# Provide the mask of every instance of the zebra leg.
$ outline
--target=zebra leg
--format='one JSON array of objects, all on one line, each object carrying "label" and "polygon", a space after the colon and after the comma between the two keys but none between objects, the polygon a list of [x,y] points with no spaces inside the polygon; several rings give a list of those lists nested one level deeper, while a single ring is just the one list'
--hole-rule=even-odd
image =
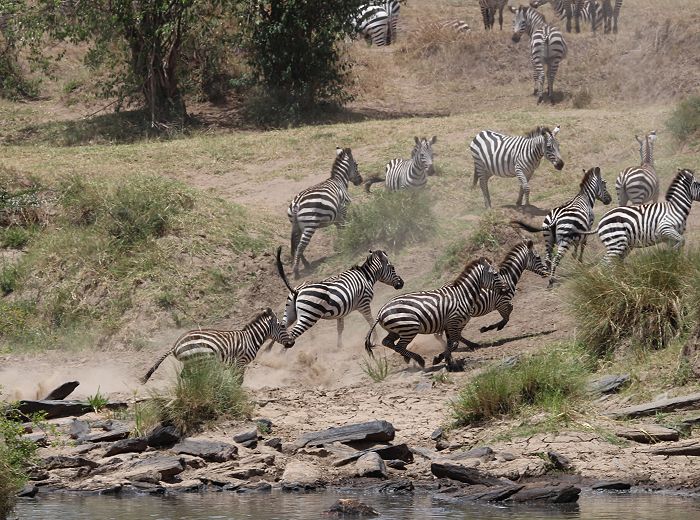
[{"label": "zebra leg", "polygon": [[343,318],[339,318],[336,320],[337,324],[337,348],[340,349],[342,348],[342,336],[344,328],[344,322]]},{"label": "zebra leg", "polygon": [[550,289],[554,285],[555,281],[554,277],[556,269],[565,253],[571,245],[571,238],[566,237],[559,240],[557,244],[558,248],[557,252],[552,262],[550,274],[549,285]]},{"label": "zebra leg", "polygon": [[503,12],[505,5],[504,5],[499,8],[499,23],[500,29],[502,32],[503,28]]},{"label": "zebra leg", "polygon": [[479,181],[480,185],[483,195],[486,209],[491,209],[491,201],[489,192],[488,187],[488,183],[489,177],[485,175],[480,177],[479,176]]},{"label": "zebra leg", "polygon": [[493,329],[502,330],[509,321],[509,318],[513,308],[512,304],[510,302],[497,309],[502,318],[500,321],[492,325],[488,326],[481,327],[480,332],[484,333]]},{"label": "zebra leg", "polygon": [[[371,312],[371,308],[368,304],[367,307],[363,306],[357,309],[362,315],[371,328],[374,324],[374,320]],[[376,331],[372,329],[371,339],[373,343],[376,342]]]},{"label": "zebra leg", "polygon": [[587,242],[587,235],[582,235],[577,243],[579,251],[579,257],[578,259],[579,263],[582,263],[583,259],[584,250],[586,246]]},{"label": "zebra leg", "polygon": [[393,348],[393,350],[403,356],[406,363],[409,363],[411,359],[417,362],[419,366],[423,369],[425,366],[425,361],[423,357],[418,354],[407,349],[408,344],[415,338],[415,335],[413,336],[401,338],[397,344]]},{"label": "zebra leg", "polygon": [[522,170],[518,168],[515,175],[521,185],[518,198],[515,206],[529,206],[529,194],[530,190],[529,185],[527,178]]},{"label": "zebra leg", "polygon": [[293,327],[289,333],[292,339],[296,339],[318,322],[319,318],[313,315],[305,313],[303,312],[301,316],[297,316],[297,320]]},{"label": "zebra leg", "polygon": [[677,230],[673,228],[667,227],[669,228],[664,228],[659,231],[659,237],[663,240],[673,243],[673,249],[678,250],[682,247],[685,241],[684,237]]},{"label": "zebra leg", "polygon": [[316,229],[311,227],[303,229],[302,235],[295,253],[294,260],[293,269],[295,278],[299,278],[299,270],[298,266],[300,259],[306,269],[310,269],[310,264],[306,259],[304,255],[304,251],[308,245]]},{"label": "zebra leg", "polygon": [[544,99],[544,86],[545,74],[544,65],[539,62],[535,64],[536,86],[537,97],[538,97],[537,104],[541,103]]},{"label": "zebra leg", "polygon": [[549,64],[547,72],[548,86],[548,96],[551,103],[554,104],[554,95],[553,86],[560,62],[560,60],[555,60]]}]

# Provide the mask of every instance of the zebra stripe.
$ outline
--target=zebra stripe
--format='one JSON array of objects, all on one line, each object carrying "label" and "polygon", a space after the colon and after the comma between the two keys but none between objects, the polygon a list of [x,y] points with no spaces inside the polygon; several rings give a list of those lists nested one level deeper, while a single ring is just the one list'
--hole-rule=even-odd
[{"label": "zebra stripe", "polygon": [[426,365],[422,356],[407,349],[407,347],[417,334],[433,334],[447,332],[448,344],[443,356],[451,366],[451,353],[460,341],[461,334],[469,319],[482,288],[490,289],[507,290],[501,277],[487,259],[483,257],[468,264],[460,275],[451,283],[436,290],[409,293],[396,297],[385,304],[379,312],[377,319],[366,336],[365,347],[368,353],[372,356],[371,336],[378,322],[389,334],[381,343],[403,356],[405,361],[415,360],[422,368]]},{"label": "zebra stripe", "polygon": [[680,248],[684,241],[683,235],[692,203],[700,197],[700,193],[693,184],[695,180],[693,171],[686,169],[679,169],[666,194],[664,202],[652,203],[634,206],[617,207],[607,212],[601,219],[596,230],[585,234],[597,233],[607,250],[603,259],[606,263],[615,258],[623,259],[633,247],[647,247],[663,241],[673,242],[675,250]]},{"label": "zebra stripe", "polygon": [[286,329],[271,309],[268,308],[259,314],[240,330],[225,330],[205,329],[188,331],[178,338],[172,348],[165,353],[148,371],[140,380],[145,384],[165,359],[172,354],[179,361],[184,363],[205,357],[214,357],[224,364],[237,366],[242,369],[253,360],[266,339],[271,339],[280,343],[289,348],[294,345],[294,341],[288,334]]},{"label": "zebra stripe", "polygon": [[552,104],[554,103],[553,92],[553,84],[561,61],[566,58],[568,50],[567,45],[561,32],[556,28],[546,23],[544,16],[535,9],[527,6],[519,6],[517,10],[511,7],[511,11],[516,15],[513,21],[513,31],[512,40],[517,43],[520,39],[522,33],[526,32],[530,37],[530,56],[533,67],[534,93],[538,98],[538,104],[544,100],[544,90],[545,68],[547,80],[547,96]]},{"label": "zebra stripe", "polygon": [[[573,242],[575,258],[577,249],[579,249],[579,261],[582,261],[587,237],[584,232],[590,231],[594,220],[593,208],[596,200],[600,200],[604,204],[609,204],[612,199],[602,175],[599,166],[584,172],[584,176],[580,184],[580,189],[578,194],[566,203],[551,210],[546,216],[541,227],[534,227],[517,220],[510,221],[531,232],[543,232],[546,246],[546,255],[550,268],[550,287],[553,283],[555,271],[562,258]],[[552,258],[555,243],[557,247],[557,254]]]},{"label": "zebra stripe", "polygon": [[505,6],[508,2],[508,0],[479,0],[479,3],[485,30],[491,30],[495,24],[495,16],[497,9],[499,14],[499,21],[500,29],[503,30],[503,11]]},{"label": "zebra stripe", "polygon": [[381,3],[363,5],[359,10],[354,22],[358,33],[362,34],[369,43],[379,46],[389,45],[394,42],[396,37],[400,5],[398,0],[391,0]]},{"label": "zebra stripe", "polygon": [[556,137],[560,130],[559,124],[551,131],[546,127],[538,127],[524,136],[510,136],[487,130],[479,133],[470,144],[470,148],[474,162],[473,187],[479,182],[487,209],[491,207],[491,201],[488,189],[488,181],[491,176],[506,177],[516,177],[520,182],[520,189],[516,205],[529,205],[529,182],[544,155],[559,171],[565,166],[560,154],[558,141]]},{"label": "zebra stripe", "polygon": [[365,191],[369,192],[372,184],[384,181],[387,191],[395,191],[412,188],[423,188],[427,182],[427,176],[434,175],[433,155],[432,145],[437,142],[437,137],[433,135],[432,139],[414,137],[415,145],[411,154],[411,159],[407,160],[403,159],[395,159],[391,161],[386,165],[384,178],[377,177],[368,179],[365,183]]},{"label": "zebra stripe", "polygon": [[639,167],[631,167],[627,168],[620,173],[616,180],[616,189],[620,207],[627,205],[628,201],[635,205],[642,204],[652,201],[657,203],[659,192],[659,181],[654,167],[653,150],[654,143],[656,139],[656,131],[651,131],[643,140],[634,135],[639,144],[641,164]]},{"label": "zebra stripe", "polygon": [[371,251],[365,262],[328,279],[315,283],[305,282],[292,289],[284,272],[280,258],[281,246],[277,251],[277,264],[278,272],[290,291],[287,299],[284,322],[288,329],[294,322],[290,335],[292,339],[296,339],[314,325],[320,319],[337,319],[337,338],[338,348],[342,348],[342,334],[344,327],[344,317],[354,311],[360,312],[370,326],[375,322],[370,308],[374,293],[374,285],[379,282],[390,285],[396,289],[401,289],[404,283],[389,260],[387,254],[381,250]]},{"label": "zebra stripe", "polygon": [[576,33],[580,33],[580,20],[591,24],[594,33],[603,23],[603,6],[595,0],[532,0],[529,6],[536,8],[549,3],[558,16],[562,20],[566,20],[566,31],[571,33],[571,19],[574,18],[575,22],[575,29]]},{"label": "zebra stripe", "polygon": [[433,23],[429,27],[433,29],[442,30],[452,30],[459,33],[466,33],[471,31],[470,27],[466,21],[457,19],[451,20],[445,20]]},{"label": "zebra stripe", "polygon": [[614,8],[612,5],[611,0],[602,0],[602,15],[604,22],[604,33],[606,34],[610,33],[612,23],[612,32],[617,34],[618,30],[618,19],[622,4],[622,0],[615,0]]},{"label": "zebra stripe", "polygon": [[287,214],[292,225],[291,240],[291,249],[293,257],[293,269],[296,278],[299,274],[298,266],[300,259],[306,268],[311,267],[304,255],[304,251],[316,230],[334,224],[338,226],[344,222],[350,198],[348,192],[348,185],[350,181],[356,186],[363,182],[350,148],[336,148],[336,158],[332,167],[330,178],[299,193],[290,203]]}]

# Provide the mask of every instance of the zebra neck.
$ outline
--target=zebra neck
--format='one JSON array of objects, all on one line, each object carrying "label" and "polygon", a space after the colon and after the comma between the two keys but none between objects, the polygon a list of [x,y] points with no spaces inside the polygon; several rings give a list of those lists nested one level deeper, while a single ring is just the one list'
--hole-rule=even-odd
[{"label": "zebra neck", "polygon": [[377,281],[379,277],[381,269],[381,266],[377,267],[370,263],[365,262],[362,266],[358,269],[368,281],[370,286],[373,286]]},{"label": "zebra neck", "polygon": [[271,323],[270,319],[266,321],[255,323],[250,326],[245,328],[241,331],[243,335],[259,348],[266,338],[270,336]]},{"label": "zebra neck", "polygon": [[421,164],[420,159],[418,155],[411,158],[411,168],[410,175],[412,179],[426,179],[427,168],[425,170]]},{"label": "zebra neck", "polygon": [[647,166],[654,167],[653,158],[653,150],[651,146],[647,141],[646,145],[643,150],[642,159],[642,166]]},{"label": "zebra neck", "polygon": [[581,190],[578,195],[579,198],[587,203],[587,206],[592,208],[594,206],[596,198],[596,193],[595,184],[592,182],[588,182]]},{"label": "zebra neck", "polygon": [[349,183],[349,179],[347,170],[349,166],[347,162],[341,162],[343,163],[336,164],[332,170],[330,178],[334,180],[339,181],[347,188]]},{"label": "zebra neck", "polygon": [[506,259],[501,265],[499,269],[499,273],[506,282],[511,291],[514,290],[525,269],[525,265],[518,256],[512,259]]}]

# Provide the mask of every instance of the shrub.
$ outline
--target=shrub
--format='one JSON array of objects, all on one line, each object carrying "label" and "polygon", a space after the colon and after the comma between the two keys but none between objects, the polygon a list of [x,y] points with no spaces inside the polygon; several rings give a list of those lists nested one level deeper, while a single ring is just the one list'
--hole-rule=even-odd
[{"label": "shrub", "polygon": [[99,387],[94,395],[88,396],[87,400],[88,402],[95,412],[98,412],[105,408],[109,402],[109,398],[105,395],[100,393],[100,389]]},{"label": "shrub", "polygon": [[486,370],[477,376],[466,385],[451,404],[453,417],[459,425],[463,425],[494,417],[517,414],[526,406],[531,405],[548,410],[557,409],[564,401],[575,398],[583,394],[585,386],[585,379],[591,368],[590,359],[578,346],[552,348],[520,360],[514,365],[497,365]]},{"label": "shrub", "polygon": [[343,253],[354,254],[367,249],[383,246],[395,251],[406,245],[423,240],[436,230],[437,226],[429,194],[423,190],[418,191],[410,190],[391,192],[378,190],[367,203],[350,206],[347,222],[338,235],[337,248]]},{"label": "shrub", "polygon": [[696,283],[700,273],[698,268],[700,256],[697,252],[678,252],[661,247],[646,250],[630,256],[625,262],[603,267],[584,269],[576,273],[570,285],[571,294],[570,307],[578,326],[579,337],[585,346],[597,355],[605,355],[624,344],[640,350],[663,348],[681,333],[686,325],[693,297],[692,284]]},{"label": "shrub", "polygon": [[30,236],[30,232],[25,228],[17,226],[11,226],[2,232],[2,247],[20,250],[28,243]]},{"label": "shrub", "polygon": [[667,123],[667,126],[673,135],[680,141],[684,143],[698,136],[700,129],[700,96],[692,96],[680,102],[672,113]]},{"label": "shrub", "polygon": [[12,264],[4,264],[4,262],[0,272],[0,289],[3,295],[7,295],[14,291],[17,287],[19,272],[16,265]]},{"label": "shrub", "polygon": [[21,422],[8,419],[6,415],[9,411],[0,406],[0,518],[4,518],[13,508],[16,494],[27,481],[26,468],[33,459],[37,448],[36,444],[32,441],[23,439],[24,429]]}]

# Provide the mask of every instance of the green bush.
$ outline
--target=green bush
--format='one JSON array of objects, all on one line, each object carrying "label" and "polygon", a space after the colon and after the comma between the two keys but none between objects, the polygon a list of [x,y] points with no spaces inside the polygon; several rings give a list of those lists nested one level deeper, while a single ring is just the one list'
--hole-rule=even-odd
[{"label": "green bush", "polygon": [[578,327],[578,337],[589,350],[597,355],[604,356],[619,347],[627,346],[641,350],[663,348],[688,326],[689,313],[697,303],[692,288],[700,276],[700,254],[696,251],[677,252],[663,247],[644,250],[630,256],[622,263],[584,269],[575,274],[570,285],[570,307]]},{"label": "green bush", "polygon": [[700,130],[700,96],[692,96],[680,102],[672,113],[667,123],[667,126],[673,135],[680,141],[685,143],[697,137]]},{"label": "green bush", "polygon": [[525,407],[530,405],[548,410],[556,409],[564,402],[583,395],[586,376],[591,372],[591,360],[578,346],[565,347],[551,348],[542,352],[519,360],[514,364],[501,364],[488,369],[476,376],[461,390],[456,400],[451,403],[453,417],[460,426],[495,417],[517,414]]},{"label": "green bush", "polygon": [[342,253],[353,254],[372,248],[384,247],[396,251],[406,245],[423,240],[436,230],[437,224],[432,209],[432,202],[428,193],[424,190],[417,191],[411,190],[392,192],[377,190],[368,203],[351,205],[348,214],[347,222],[340,230],[336,246]]},{"label": "green bush", "polygon": [[13,508],[16,494],[27,481],[26,468],[33,460],[37,447],[34,442],[22,438],[24,431],[21,421],[10,420],[5,416],[8,412],[7,407],[0,406],[0,518],[4,518]]},{"label": "green bush", "polygon": [[26,245],[30,237],[30,232],[25,228],[18,226],[11,226],[3,231],[1,241],[2,247],[20,250]]}]

